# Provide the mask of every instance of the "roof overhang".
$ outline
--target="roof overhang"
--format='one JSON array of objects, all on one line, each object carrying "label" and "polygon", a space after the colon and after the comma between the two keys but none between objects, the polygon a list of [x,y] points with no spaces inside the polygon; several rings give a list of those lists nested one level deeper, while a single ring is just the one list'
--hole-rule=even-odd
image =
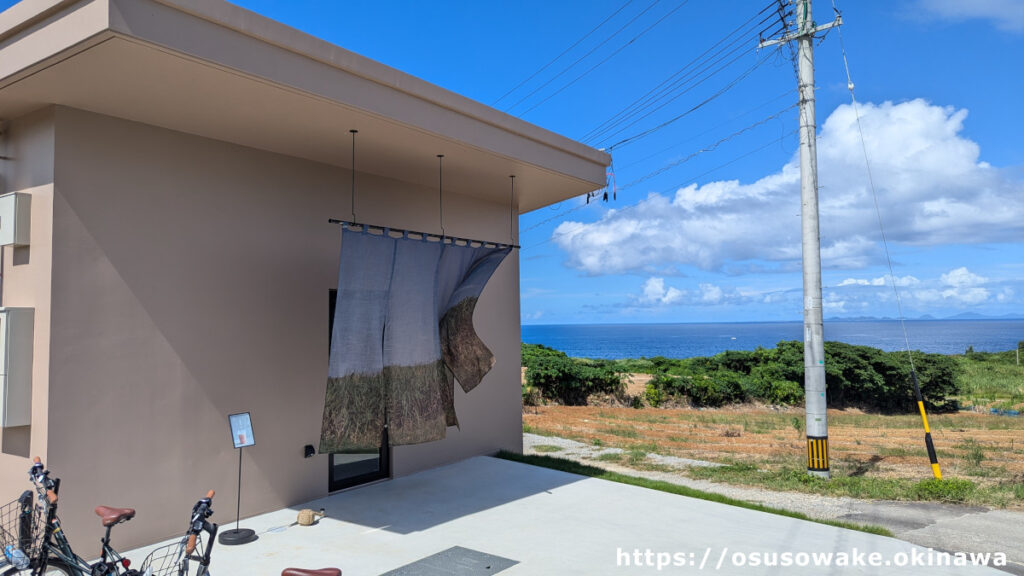
[{"label": "roof overhang", "polygon": [[350,167],[350,129],[358,129],[358,170],[432,187],[437,185],[437,154],[444,154],[444,190],[507,203],[510,175],[515,175],[521,213],[595,190],[604,185],[608,155],[221,0],[25,0],[0,14],[0,118],[14,118],[49,105],[62,105],[329,164]]}]

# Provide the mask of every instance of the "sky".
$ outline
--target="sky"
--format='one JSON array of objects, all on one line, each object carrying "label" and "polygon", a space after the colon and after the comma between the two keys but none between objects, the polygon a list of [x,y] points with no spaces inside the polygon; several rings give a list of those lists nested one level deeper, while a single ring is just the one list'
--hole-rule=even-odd
[{"label": "sky", "polygon": [[[236,0],[239,5],[566,136],[611,151],[615,198],[573,199],[521,216],[521,304],[523,324],[618,323],[800,320],[802,312],[799,177],[795,70],[787,47],[757,48],[759,34],[778,34],[781,24],[769,0],[406,1]],[[1024,317],[1024,112],[1019,96],[1024,90],[1024,2],[1017,0],[847,0],[837,3],[844,23],[815,42],[816,107],[824,312],[826,318],[887,317],[906,316],[946,317],[964,313]],[[814,20],[824,24],[835,16],[831,2],[814,0]],[[843,47],[855,88],[857,111],[851,104]]]}]

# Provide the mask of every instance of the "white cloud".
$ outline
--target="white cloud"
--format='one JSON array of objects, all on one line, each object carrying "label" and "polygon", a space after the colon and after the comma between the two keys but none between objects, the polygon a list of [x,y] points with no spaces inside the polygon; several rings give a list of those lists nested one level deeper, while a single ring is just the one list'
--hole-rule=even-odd
[{"label": "white cloud", "polygon": [[[553,240],[569,254],[568,264],[591,274],[638,273],[668,275],[682,265],[717,271],[736,264],[766,262],[781,268],[800,261],[799,166],[797,155],[777,172],[745,185],[737,181],[719,181],[679,188],[671,197],[655,193],[631,206],[607,212],[600,220],[587,224],[567,220],[555,229]],[[902,103],[862,104],[861,119],[888,238],[897,244],[928,245],[1019,241],[1024,235],[1024,183],[979,160],[979,145],[960,135],[968,111],[932,105],[920,99]],[[822,254],[823,267],[856,270],[880,258],[878,224],[867,180],[855,114],[850,105],[839,106],[824,122],[818,140]]]},{"label": "white cloud", "polygon": [[1019,32],[1024,30],[1024,4],[1019,0],[918,0],[919,7],[941,18],[951,20],[958,20],[979,19],[990,20],[1000,29]]},{"label": "white cloud", "polygon": [[859,279],[849,278],[840,282],[837,286],[841,287],[846,286],[885,286],[885,277],[881,277],[869,280],[867,279]]},{"label": "white cloud", "polygon": [[[1016,279],[994,279],[972,272],[966,267],[957,267],[936,276],[920,279],[910,275],[896,278],[903,310],[910,315],[929,314],[943,315],[966,309],[987,313],[1002,313],[991,307],[1022,302],[1016,295],[1024,291],[1024,281]],[[649,277],[639,288],[641,293],[633,295],[617,306],[650,309],[660,309],[671,306],[677,307],[721,309],[727,307],[768,304],[777,309],[781,307],[799,314],[802,300],[802,288],[771,288],[764,286],[748,287],[699,281],[690,286],[682,285],[673,286],[664,277]],[[889,276],[862,278],[848,278],[823,290],[823,309],[829,316],[871,315],[894,316],[898,311]]]},{"label": "white cloud", "polygon": [[683,289],[668,285],[663,277],[649,277],[642,286],[641,294],[632,296],[632,304],[642,307],[651,307],[675,305],[700,306],[734,305],[752,303],[775,303],[784,301],[788,295],[785,291],[770,291],[730,286],[725,287],[706,282],[698,283],[696,288],[691,290]]},{"label": "white cloud", "polygon": [[[942,274],[938,277],[923,282],[912,276],[896,277],[897,287],[915,287],[902,293],[902,297],[907,303],[925,306],[941,305],[959,307],[990,303],[994,294],[997,301],[1001,303],[1010,302],[1014,291],[1008,287],[996,288],[989,278],[973,273],[966,267],[958,267]],[[835,290],[842,292],[842,298],[848,301],[877,302],[887,300],[892,291],[881,291],[877,288],[892,285],[887,276],[872,278],[847,278],[836,285]]]},{"label": "white cloud", "polygon": [[655,304],[668,305],[676,303],[682,300],[685,295],[684,292],[674,287],[666,287],[664,279],[659,277],[651,277],[645,283],[643,287],[643,294],[638,301],[644,304]]},{"label": "white cloud", "polygon": [[723,299],[724,294],[721,287],[707,283],[701,283],[699,286],[701,293],[700,299],[703,303],[710,304],[715,304],[720,303]]},{"label": "white cloud", "polygon": [[953,287],[969,287],[978,286],[986,283],[988,279],[972,273],[965,267],[960,267],[940,276],[940,280],[942,284]]},{"label": "white cloud", "polygon": [[997,301],[1000,303],[1004,303],[1011,302],[1015,294],[1012,288],[1007,287],[1003,287],[999,292],[996,297]]},{"label": "white cloud", "polygon": [[[889,277],[884,276],[870,279],[856,278],[846,278],[836,285],[839,287],[852,286],[885,286],[890,284]],[[920,282],[916,277],[909,275],[908,276],[898,277],[895,278],[895,283],[897,287],[905,287],[917,284]]]},{"label": "white cloud", "polygon": [[936,303],[941,302],[954,305],[976,305],[984,303],[990,299],[991,293],[989,289],[984,286],[989,280],[984,277],[972,273],[965,267],[961,267],[940,275],[939,282],[943,287],[918,290],[913,292],[911,296],[924,303]]},{"label": "white cloud", "polygon": [[828,292],[824,294],[822,303],[823,311],[833,313],[841,313],[846,312],[847,301],[834,292]]},{"label": "white cloud", "polygon": [[522,314],[521,319],[522,322],[526,322],[535,321],[541,319],[544,315],[544,311],[534,311],[536,312],[524,313]]}]

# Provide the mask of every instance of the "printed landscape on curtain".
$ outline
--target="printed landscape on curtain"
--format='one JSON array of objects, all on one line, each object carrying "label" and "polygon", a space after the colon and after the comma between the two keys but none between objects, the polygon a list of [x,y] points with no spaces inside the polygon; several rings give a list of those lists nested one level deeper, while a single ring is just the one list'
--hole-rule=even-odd
[{"label": "printed landscape on curtain", "polygon": [[386,424],[390,445],[415,444],[443,439],[448,426],[459,425],[454,407],[454,386],[456,379],[465,392],[473,390],[494,365],[494,356],[477,335],[471,322],[477,300],[493,273],[512,248],[463,245],[373,233],[345,228],[342,234],[340,268],[320,450],[325,453],[377,450]]}]

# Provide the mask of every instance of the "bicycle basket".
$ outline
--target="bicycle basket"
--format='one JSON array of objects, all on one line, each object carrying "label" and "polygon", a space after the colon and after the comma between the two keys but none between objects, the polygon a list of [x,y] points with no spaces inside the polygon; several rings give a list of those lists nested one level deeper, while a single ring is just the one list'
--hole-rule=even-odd
[{"label": "bicycle basket", "polygon": [[45,508],[37,504],[35,496],[27,491],[21,498],[0,507],[0,563],[5,560],[2,553],[8,546],[20,550],[32,560],[38,557],[42,543],[45,525]]},{"label": "bicycle basket", "polygon": [[[189,569],[190,564],[185,553],[187,538],[183,538],[178,541],[155,549],[144,559],[139,571],[143,574],[152,574],[152,576],[184,576],[202,569],[199,562],[192,562],[195,568]],[[197,535],[196,554],[201,553],[202,547],[202,537]]]}]

